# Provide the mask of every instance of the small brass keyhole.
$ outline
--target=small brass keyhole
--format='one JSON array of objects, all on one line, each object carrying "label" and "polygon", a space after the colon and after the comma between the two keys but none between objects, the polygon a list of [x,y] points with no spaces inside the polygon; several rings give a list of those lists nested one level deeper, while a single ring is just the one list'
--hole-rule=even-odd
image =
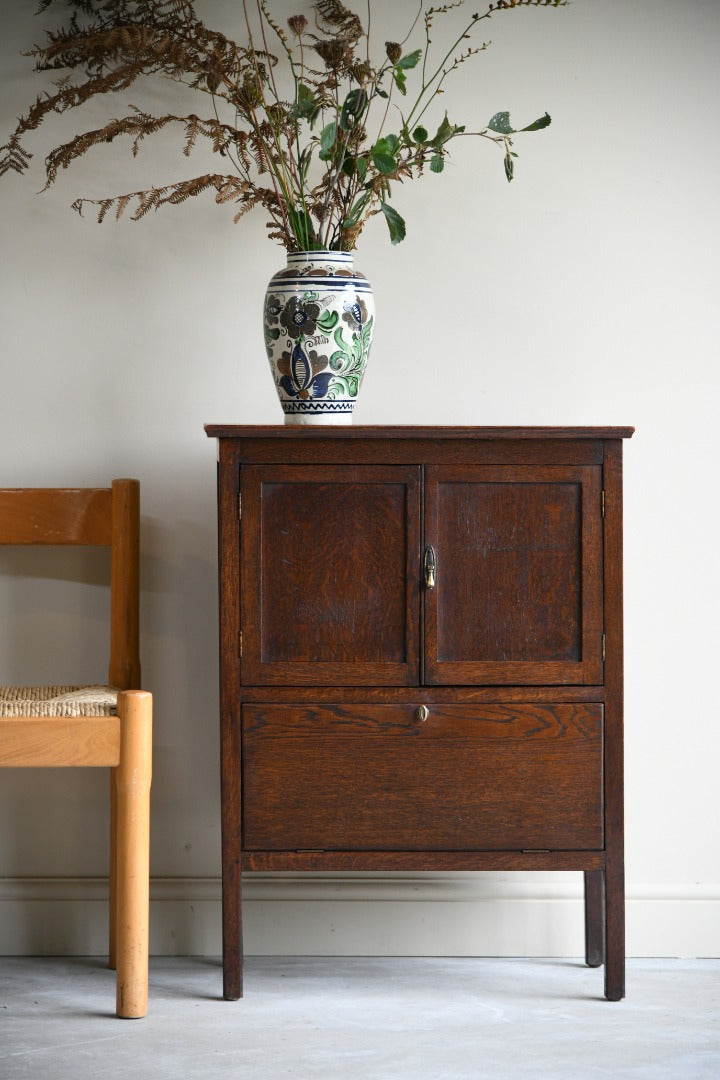
[{"label": "small brass keyhole", "polygon": [[417,707],[415,713],[416,719],[421,722],[427,721],[429,714],[429,710],[426,705],[421,705]]}]

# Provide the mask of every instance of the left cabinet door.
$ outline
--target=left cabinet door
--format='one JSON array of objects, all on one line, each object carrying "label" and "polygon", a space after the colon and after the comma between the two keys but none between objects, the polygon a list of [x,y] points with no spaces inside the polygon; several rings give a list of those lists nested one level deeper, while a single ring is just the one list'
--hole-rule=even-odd
[{"label": "left cabinet door", "polygon": [[415,685],[419,675],[420,468],[416,466],[251,465],[241,467],[242,516],[241,537],[242,682],[248,685]]}]

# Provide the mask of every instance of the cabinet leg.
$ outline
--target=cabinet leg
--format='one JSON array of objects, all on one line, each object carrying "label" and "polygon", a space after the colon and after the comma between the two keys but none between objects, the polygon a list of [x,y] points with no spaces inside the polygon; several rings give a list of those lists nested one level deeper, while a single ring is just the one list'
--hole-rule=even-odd
[{"label": "cabinet leg", "polygon": [[605,995],[608,1000],[615,1001],[621,1000],[625,995],[625,915],[624,874],[622,868],[615,870],[609,865],[605,872],[605,923],[606,945],[605,980]]},{"label": "cabinet leg", "polygon": [[586,964],[591,967],[597,967],[603,964],[605,951],[604,928],[604,875],[602,870],[584,871],[585,907],[585,950]]},{"label": "cabinet leg", "polygon": [[223,881],[223,899],[222,908],[223,930],[223,995],[226,1000],[236,1000],[243,996],[243,964],[241,875],[238,865],[225,870]]}]

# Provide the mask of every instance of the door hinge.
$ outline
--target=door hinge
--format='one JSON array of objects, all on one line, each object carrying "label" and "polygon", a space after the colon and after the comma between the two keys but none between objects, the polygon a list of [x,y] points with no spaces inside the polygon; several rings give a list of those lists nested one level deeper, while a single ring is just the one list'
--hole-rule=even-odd
[{"label": "door hinge", "polygon": [[242,516],[242,493],[238,491],[238,503],[237,501],[238,519],[240,520]]},{"label": "door hinge", "polygon": [[606,501],[605,492],[604,488],[601,492],[601,515],[604,520],[605,517],[605,513]]},{"label": "door hinge", "polygon": [[601,642],[601,649],[602,661],[604,664],[606,657],[606,636],[603,632]]},{"label": "door hinge", "polygon": [[239,631],[238,638],[239,657],[242,657],[243,651],[243,636],[242,631]]}]

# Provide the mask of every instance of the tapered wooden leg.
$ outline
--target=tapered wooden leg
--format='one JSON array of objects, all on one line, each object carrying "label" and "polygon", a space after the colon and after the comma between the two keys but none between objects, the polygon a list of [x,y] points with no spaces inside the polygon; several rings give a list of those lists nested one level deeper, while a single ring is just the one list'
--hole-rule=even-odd
[{"label": "tapered wooden leg", "polygon": [[223,799],[222,816],[222,915],[223,955],[223,995],[226,1000],[235,1000],[243,996],[243,946],[242,923],[242,865],[239,776],[223,776],[223,789],[229,797]]},{"label": "tapered wooden leg", "polygon": [[223,995],[226,1000],[235,1000],[243,996],[242,880],[242,856],[241,771],[237,764],[240,760],[239,723],[235,722],[234,712],[223,714],[222,730],[221,777],[222,874]]},{"label": "tapered wooden leg", "polygon": [[223,886],[223,995],[226,1000],[236,1000],[243,996],[243,949],[242,926],[242,891],[240,867],[239,861],[234,867],[225,867]]},{"label": "tapered wooden leg", "polygon": [[604,874],[602,870],[584,871],[585,905],[585,953],[587,966],[596,967],[603,965],[604,960]]},{"label": "tapered wooden leg", "polygon": [[113,767],[110,771],[110,825],[109,848],[109,931],[108,962],[110,969],[115,970],[117,965],[117,822],[117,769]]},{"label": "tapered wooden leg", "polygon": [[615,868],[609,860],[605,875],[605,922],[606,944],[605,971],[605,995],[608,1000],[615,1001],[621,1000],[625,995],[625,916],[624,875],[622,863]]},{"label": "tapered wooden leg", "polygon": [[128,691],[119,693],[118,712],[121,722],[121,760],[117,770],[117,845],[117,1015],[126,1018],[139,1018],[147,1013],[148,995],[149,894],[149,823],[152,750],[152,696],[143,691]]}]

